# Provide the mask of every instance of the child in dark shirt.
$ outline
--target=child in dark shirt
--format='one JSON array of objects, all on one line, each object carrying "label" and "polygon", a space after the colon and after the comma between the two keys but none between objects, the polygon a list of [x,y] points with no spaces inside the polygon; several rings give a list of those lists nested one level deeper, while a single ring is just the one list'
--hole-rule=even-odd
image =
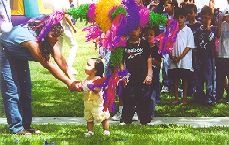
[{"label": "child in dark shirt", "polygon": [[[202,102],[200,103],[206,103],[210,105],[214,103],[215,99],[215,62],[214,58],[215,42],[215,31],[213,26],[211,26],[212,9],[208,6],[204,6],[201,10],[201,24],[202,24],[197,31],[195,37],[195,42],[197,49],[197,65],[196,70],[198,78],[198,82],[196,88],[197,97],[202,98]],[[204,92],[204,84],[206,81],[206,95]]]},{"label": "child in dark shirt", "polygon": [[123,102],[122,121],[127,124],[128,124],[132,123],[132,119],[136,109],[136,111],[141,124],[145,124],[150,123],[151,119],[151,113],[152,109],[150,109],[151,101],[150,97],[151,95],[151,86],[150,86],[152,82],[152,61],[150,49],[146,41],[140,38],[141,29],[139,28],[138,28],[132,32],[126,46],[124,55],[124,65],[120,66],[122,67],[123,69],[125,64],[125,66],[130,74],[129,80],[123,91]]},{"label": "child in dark shirt", "polygon": [[162,59],[162,55],[157,51],[159,51],[159,47],[158,47],[157,43],[154,43],[153,40],[159,33],[159,27],[155,26],[154,27],[150,27],[146,28],[147,32],[147,40],[149,44],[149,46],[152,50],[152,62],[153,76],[152,93],[151,97],[152,101],[152,117],[154,116],[155,106],[156,104],[160,103],[160,72]]},{"label": "child in dark shirt", "polygon": [[[187,26],[190,27],[193,33],[194,37],[195,37],[197,31],[200,27],[201,26],[201,22],[196,20],[197,12],[197,8],[195,4],[189,4],[185,6],[185,8],[187,11]],[[193,74],[192,81],[190,81],[190,84],[188,90],[188,95],[193,96],[192,101],[194,102],[198,102],[199,97],[197,95],[195,92],[196,92],[196,86],[198,82],[197,79],[196,66],[197,68],[197,60],[196,55],[197,57],[197,52],[196,50],[198,49],[193,49],[192,58],[193,63],[192,61],[192,63],[194,71]]]}]

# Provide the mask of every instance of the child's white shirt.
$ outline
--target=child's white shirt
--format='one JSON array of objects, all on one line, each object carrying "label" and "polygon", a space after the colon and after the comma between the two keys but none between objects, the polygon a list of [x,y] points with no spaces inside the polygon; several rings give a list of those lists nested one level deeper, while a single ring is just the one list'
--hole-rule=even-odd
[{"label": "child's white shirt", "polygon": [[222,24],[221,31],[221,33],[219,45],[219,53],[218,57],[221,58],[229,58],[229,22],[228,24],[225,20]]},{"label": "child's white shirt", "polygon": [[186,25],[183,29],[178,32],[175,44],[174,45],[174,50],[172,52],[172,56],[173,56],[177,57],[181,55],[185,49],[186,48],[191,48],[191,50],[177,63],[172,63],[174,62],[170,59],[169,58],[170,66],[169,64],[169,69],[179,68],[188,69],[192,71],[193,71],[192,62],[192,49],[195,48],[194,37],[191,29],[187,26]]}]

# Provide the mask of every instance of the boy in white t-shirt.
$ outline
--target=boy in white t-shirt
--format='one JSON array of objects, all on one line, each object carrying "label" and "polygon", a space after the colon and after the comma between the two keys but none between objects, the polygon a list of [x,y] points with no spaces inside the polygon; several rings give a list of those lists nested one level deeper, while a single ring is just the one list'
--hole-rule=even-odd
[{"label": "boy in white t-shirt", "polygon": [[[77,52],[78,47],[78,43],[76,41],[73,34],[77,32],[76,28],[73,24],[70,16],[69,15],[65,15],[65,17],[61,22],[62,27],[64,28],[64,33],[62,38],[61,36],[60,42],[60,46],[62,50],[64,46],[64,41],[66,41],[68,45],[69,48],[70,46],[68,53],[68,57],[67,62],[69,67],[72,74],[77,74],[77,72],[74,68],[73,66]],[[73,2],[72,0],[62,0],[57,2],[53,2],[53,9],[54,11],[59,10],[66,10],[70,9],[70,7]]]},{"label": "boy in white t-shirt", "polygon": [[174,49],[170,55],[169,75],[170,78],[173,79],[174,83],[174,91],[175,99],[174,104],[178,104],[179,103],[178,96],[178,87],[180,79],[182,80],[183,88],[183,102],[182,100],[183,105],[187,105],[187,95],[188,81],[192,75],[193,68],[192,67],[192,49],[195,48],[194,39],[192,31],[189,27],[185,25],[186,17],[185,9],[181,8],[179,8],[175,10],[175,18],[178,22],[179,28],[180,30],[177,35],[176,41],[174,45]]},{"label": "boy in white t-shirt", "polygon": [[[226,20],[222,22],[223,17],[221,16],[220,15],[219,22],[218,33],[218,37],[220,37],[219,47],[217,52],[216,67],[216,97],[217,101],[219,101],[223,98],[224,90],[224,85],[226,77],[229,78],[229,9],[226,9],[224,13],[225,19]],[[227,92],[227,102],[229,102],[229,88],[227,84],[226,88]]]}]

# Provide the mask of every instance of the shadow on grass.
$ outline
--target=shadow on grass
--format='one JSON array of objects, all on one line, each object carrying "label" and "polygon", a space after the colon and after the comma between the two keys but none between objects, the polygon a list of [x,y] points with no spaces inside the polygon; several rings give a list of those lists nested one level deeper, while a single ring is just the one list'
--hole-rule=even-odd
[{"label": "shadow on grass", "polygon": [[[59,116],[65,117],[64,116],[72,117],[70,116],[83,116],[83,108],[84,110],[82,98],[83,97],[82,93],[76,92],[69,92],[66,86],[61,84],[57,82],[57,83],[49,81],[34,81],[33,84],[33,103],[32,101],[33,107],[33,115],[36,116],[50,116],[54,117]],[[39,85],[42,84],[42,86]]]},{"label": "shadow on grass", "polygon": [[[225,103],[219,103],[212,105],[201,104],[197,104],[189,103],[188,105],[184,105],[186,106],[180,104],[176,105],[175,105],[170,102],[174,101],[174,97],[169,94],[162,94],[161,97],[161,103],[156,106],[156,116],[161,117],[225,117],[229,116],[229,105]],[[188,101],[191,102],[192,97],[188,97]]]}]

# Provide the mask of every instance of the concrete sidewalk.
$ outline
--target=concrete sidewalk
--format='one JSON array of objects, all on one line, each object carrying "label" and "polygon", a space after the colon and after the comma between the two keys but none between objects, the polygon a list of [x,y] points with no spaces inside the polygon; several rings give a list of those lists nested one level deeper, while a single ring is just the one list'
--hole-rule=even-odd
[{"label": "concrete sidewalk", "polygon": [[[202,127],[221,126],[225,126],[229,127],[229,117],[156,117],[151,121],[150,125],[169,124],[185,125],[189,125],[196,128],[198,127]],[[33,124],[49,124],[47,123],[56,124],[86,124],[86,123],[83,117],[33,117]],[[6,118],[0,118],[0,124],[7,124],[7,122]],[[110,120],[110,123],[113,124],[119,124],[119,121],[114,121]],[[139,122],[138,121],[134,121],[134,124],[139,124]]]}]

